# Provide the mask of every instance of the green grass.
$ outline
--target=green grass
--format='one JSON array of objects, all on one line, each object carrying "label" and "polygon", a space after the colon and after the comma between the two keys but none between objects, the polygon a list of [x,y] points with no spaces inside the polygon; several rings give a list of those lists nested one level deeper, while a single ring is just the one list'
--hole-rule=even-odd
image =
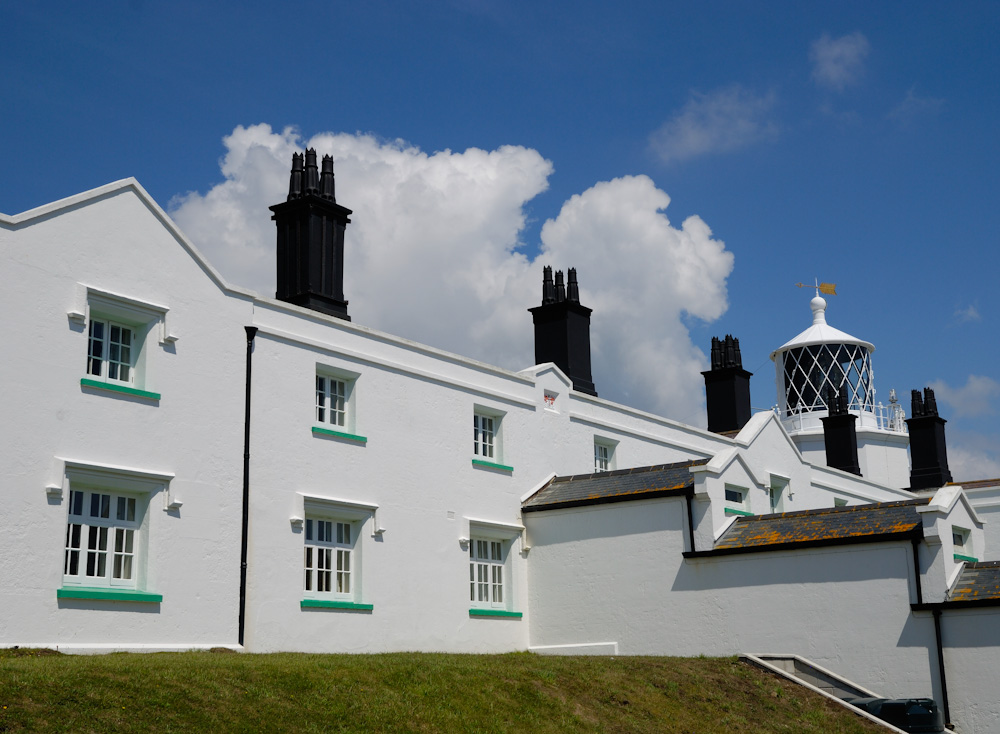
[{"label": "green grass", "polygon": [[161,732],[184,731],[241,732],[280,731],[313,732],[808,732],[822,733],[879,731],[861,718],[793,684],[729,658],[597,657],[550,657],[523,653],[489,656],[403,653],[382,655],[226,654],[208,652],[71,656],[36,650],[0,650],[0,732]]}]

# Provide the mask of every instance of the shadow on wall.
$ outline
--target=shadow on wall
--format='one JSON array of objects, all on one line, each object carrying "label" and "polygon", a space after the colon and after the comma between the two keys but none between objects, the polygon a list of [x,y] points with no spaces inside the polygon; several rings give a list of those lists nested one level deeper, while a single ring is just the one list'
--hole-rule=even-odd
[{"label": "shadow on wall", "polygon": [[[577,543],[600,539],[605,539],[612,542],[625,536],[641,534],[677,533],[674,537],[678,544],[677,557],[679,561],[686,533],[685,501],[683,497],[677,499],[640,501],[593,505],[550,512],[537,512],[525,513],[525,521],[529,523],[533,546],[537,547],[568,543]],[[564,521],[570,513],[573,517],[573,522]],[[613,513],[612,508],[623,511]]]},{"label": "shadow on wall", "polygon": [[[908,586],[912,584],[911,545],[908,541],[890,544],[832,548],[761,552],[685,560],[678,568],[671,591],[710,591],[714,589],[796,585],[843,584],[881,579],[897,581]],[[774,593],[786,593],[777,588]]]}]

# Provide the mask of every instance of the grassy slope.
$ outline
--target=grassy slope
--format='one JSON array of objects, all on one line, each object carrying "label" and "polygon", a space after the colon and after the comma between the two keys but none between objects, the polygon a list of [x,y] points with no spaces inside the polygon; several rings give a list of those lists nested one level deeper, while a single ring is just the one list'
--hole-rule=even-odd
[{"label": "grassy slope", "polygon": [[730,658],[571,658],[514,654],[490,656],[429,654],[349,655],[265,655],[201,653],[85,656],[80,657],[0,649],[0,731],[200,731],[533,732],[878,732],[874,726],[822,698]]}]

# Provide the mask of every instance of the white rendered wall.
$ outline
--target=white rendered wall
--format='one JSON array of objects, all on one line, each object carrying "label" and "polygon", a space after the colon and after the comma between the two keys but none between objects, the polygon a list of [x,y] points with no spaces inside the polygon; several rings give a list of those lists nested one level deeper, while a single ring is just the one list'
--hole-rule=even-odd
[{"label": "white rendered wall", "polygon": [[[858,446],[858,462],[863,477],[873,482],[894,488],[907,489],[910,485],[908,447],[909,443],[909,434],[859,428],[857,432]],[[826,466],[826,457],[824,435],[822,430],[816,431],[792,432],[791,437],[807,461],[817,465]]]},{"label": "white rendered wall", "polygon": [[[1000,703],[996,672],[997,662],[1000,657],[1000,607],[945,610],[941,616],[941,629],[949,697],[949,705],[952,721],[959,724],[962,734],[991,734],[1000,730]],[[931,618],[930,611],[919,615]]]},{"label": "white rendered wall", "polygon": [[1000,479],[977,482],[971,485],[963,484],[963,489],[970,502],[983,524],[983,549],[978,557],[982,560],[988,560],[997,558],[997,549],[1000,549]]},{"label": "white rendered wall", "polygon": [[[242,370],[245,339],[241,323],[251,314],[248,301],[225,296],[132,186],[112,186],[104,196],[17,225],[0,224],[1,286],[8,305],[8,317],[0,320],[0,338],[9,348],[0,368],[4,386],[5,439],[0,444],[0,492],[4,496],[3,531],[0,535],[0,608],[0,645],[59,645],[62,649],[169,648],[235,644],[238,600],[240,487],[242,444]],[[63,459],[176,475],[170,483],[170,497],[184,502],[180,511],[164,512],[164,491],[151,495],[144,523],[149,552],[138,563],[144,570],[146,590],[164,595],[161,604],[56,599],[62,580],[68,506]],[[167,308],[166,322],[178,340],[164,345],[152,334],[145,346],[146,389],[161,393],[159,402],[81,387],[87,355],[87,327],[66,315],[86,307],[88,286]],[[60,488],[47,496],[46,486]]]},{"label": "white rendered wall", "polygon": [[934,633],[932,621],[911,616],[912,558],[908,542],[684,560],[681,555],[686,543],[684,499],[667,499],[525,514],[532,546],[530,583],[531,647],[614,642],[620,654],[661,655],[730,655],[745,651],[797,653],[888,696],[922,696],[935,694]]}]

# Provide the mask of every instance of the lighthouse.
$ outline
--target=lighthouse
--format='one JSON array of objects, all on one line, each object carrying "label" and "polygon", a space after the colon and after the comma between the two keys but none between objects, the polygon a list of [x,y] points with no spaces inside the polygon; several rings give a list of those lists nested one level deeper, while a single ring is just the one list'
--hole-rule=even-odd
[{"label": "lighthouse", "polygon": [[[790,437],[806,459],[814,464],[827,464],[829,433],[834,422],[828,420],[824,434],[824,419],[837,418],[840,426],[845,415],[857,419],[850,422],[857,444],[857,467],[863,477],[879,483],[900,488],[909,487],[908,437],[904,411],[891,392],[889,404],[876,403],[872,355],[875,349],[872,343],[859,339],[829,325],[826,318],[827,302],[818,292],[810,302],[812,325],[771,353],[770,358],[776,365],[777,413]],[[836,441],[844,434],[835,434]]]}]

